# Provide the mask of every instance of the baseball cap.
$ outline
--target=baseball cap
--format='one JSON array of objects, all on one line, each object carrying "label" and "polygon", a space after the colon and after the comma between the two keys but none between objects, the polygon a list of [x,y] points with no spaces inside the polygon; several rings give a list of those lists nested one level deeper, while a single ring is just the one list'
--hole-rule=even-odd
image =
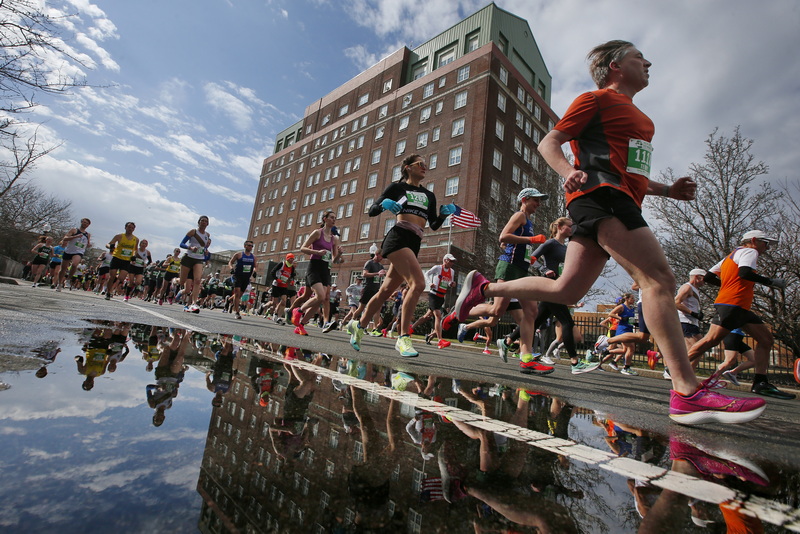
[{"label": "baseball cap", "polygon": [[764,232],[760,230],[752,230],[745,233],[742,237],[742,242],[747,242],[754,238],[765,241],[770,242],[774,242],[779,241],[775,237],[769,236]]},{"label": "baseball cap", "polygon": [[539,198],[545,201],[548,197],[548,195],[540,192],[535,188],[525,188],[521,190],[517,196],[517,200],[521,201],[526,198]]},{"label": "baseball cap", "polygon": [[689,272],[689,276],[697,276],[695,275],[704,276],[706,275],[706,271],[702,269],[696,268],[697,269],[693,269]]},{"label": "baseball cap", "polygon": [[289,253],[286,255],[286,259],[289,260],[293,260],[295,259],[295,255],[293,253]]},{"label": "baseball cap", "polygon": [[443,258],[443,260],[445,260],[456,261],[456,257],[451,254],[447,253]]}]

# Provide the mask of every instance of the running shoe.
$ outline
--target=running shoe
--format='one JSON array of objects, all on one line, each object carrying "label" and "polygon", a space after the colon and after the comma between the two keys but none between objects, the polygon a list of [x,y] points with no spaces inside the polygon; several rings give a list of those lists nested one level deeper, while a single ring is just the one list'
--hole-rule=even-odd
[{"label": "running shoe", "polygon": [[451,328],[453,321],[457,319],[456,318],[455,313],[453,312],[444,317],[442,324],[442,327],[443,331],[449,330]]},{"label": "running shoe", "polygon": [[597,340],[594,346],[595,353],[596,352],[600,352],[606,348],[608,347],[608,337],[604,335],[600,335]]},{"label": "running shoe", "polygon": [[468,272],[460,293],[455,304],[454,311],[455,315],[459,322],[465,321],[469,316],[471,309],[485,300],[482,288],[488,281],[482,274],[475,270]]},{"label": "running shoe", "polygon": [[296,326],[300,325],[302,320],[303,314],[300,308],[294,308],[292,311],[291,323]]},{"label": "running shoe", "polygon": [[486,348],[481,352],[484,354],[491,355],[492,353],[490,349]]},{"label": "running shoe", "polygon": [[621,373],[622,374],[630,376],[638,376],[639,373],[634,369],[628,366],[626,366],[620,371]]},{"label": "running shoe", "polygon": [[350,344],[355,350],[360,351],[360,345],[364,332],[364,330],[355,319],[349,322],[346,328],[346,332],[350,335]]},{"label": "running shoe", "polygon": [[506,343],[504,338],[499,338],[496,342],[497,348],[498,346],[498,351],[499,355],[506,364],[508,360],[508,347]]},{"label": "running shoe", "polygon": [[105,300],[111,300],[111,298],[112,298],[110,293],[108,291],[105,296]]},{"label": "running shoe", "polygon": [[468,329],[467,330],[467,325],[462,323],[463,324],[459,324],[458,328],[457,339],[459,343],[463,343],[466,337]]},{"label": "running shoe", "polygon": [[441,349],[449,347],[451,344],[451,342],[443,339],[439,341],[437,345],[437,348]]},{"label": "running shoe", "polygon": [[431,340],[433,336],[434,334],[435,336],[435,332],[431,332],[425,336],[425,343],[429,345],[431,344]]},{"label": "running shoe", "polygon": [[128,302],[129,300],[129,296],[125,295],[127,296],[124,296],[123,301],[124,302]]},{"label": "running shoe", "polygon": [[157,302],[158,302],[158,305],[163,305],[163,301],[164,302],[162,298],[159,298]]},{"label": "running shoe", "polygon": [[198,305],[194,304],[193,304],[189,307],[189,311],[193,313],[198,314],[200,313],[200,309]]},{"label": "running shoe", "polygon": [[451,388],[453,393],[458,394],[460,393],[460,380],[454,379],[452,379],[452,388]]},{"label": "running shoe", "polygon": [[295,328],[294,333],[299,335],[308,336],[308,334],[304,327],[304,325],[300,324]]},{"label": "running shoe", "polygon": [[61,292],[61,287],[59,284],[57,287],[56,285],[55,291],[57,292]]},{"label": "running shoe", "polygon": [[31,287],[34,288],[38,287],[38,284],[37,283],[33,283]]},{"label": "running shoe", "polygon": [[480,337],[480,333],[476,332],[474,336],[473,337],[473,342],[477,343],[478,342],[481,340]]},{"label": "running shoe", "polygon": [[241,320],[242,318],[241,314],[238,312],[236,312],[235,317],[235,319]]},{"label": "running shoe", "polygon": [[579,361],[575,364],[571,364],[571,374],[580,374],[590,372],[600,367],[600,362],[593,362]]},{"label": "running shoe", "polygon": [[665,367],[663,374],[663,378],[666,380],[671,380],[671,376],[667,368]]},{"label": "running shoe", "polygon": [[690,444],[677,441],[676,439],[670,439],[670,460],[688,461],[705,479],[716,482],[723,476],[730,476],[764,486],[769,485],[769,478],[761,468],[748,460],[727,452],[708,452]]},{"label": "running shoe", "polygon": [[618,366],[615,362],[611,361],[612,362],[608,363],[608,366],[615,371],[619,371],[620,370]]},{"label": "running shoe", "polygon": [[382,337],[383,334],[377,329],[374,329],[368,333],[372,337]]},{"label": "running shoe", "polygon": [[388,329],[384,328],[382,329],[381,330],[381,336],[384,337],[388,337],[387,330]]},{"label": "running shoe", "polygon": [[671,389],[670,408],[670,418],[677,423],[688,425],[695,425],[707,423],[745,423],[751,421],[760,416],[766,406],[766,402],[759,398],[744,398],[734,397],[710,390],[706,384],[710,379],[703,382],[694,395],[684,396]]},{"label": "running shoe", "polygon": [[750,391],[759,395],[766,396],[778,399],[788,400],[795,399],[797,395],[790,393],[781,391],[775,386],[767,382],[762,382],[758,383],[754,383]]},{"label": "running shoe", "polygon": [[651,370],[655,370],[656,365],[661,358],[661,355],[658,351],[648,350],[646,354],[648,358],[648,366]]},{"label": "running shoe", "polygon": [[554,372],[554,367],[544,365],[539,362],[535,360],[530,360],[532,361],[526,362],[520,361],[520,372],[524,374],[532,374],[541,376],[549,374]]},{"label": "running shoe", "polygon": [[587,348],[584,360],[587,362],[591,362],[595,359],[595,355],[592,350],[588,349]]},{"label": "running shoe", "polygon": [[414,334],[414,330],[413,326],[410,326],[408,332],[408,334],[409,336]]},{"label": "running shoe", "polygon": [[740,381],[739,383],[738,379],[734,373],[730,371],[724,371],[722,374],[729,382],[736,386],[740,386]]},{"label": "running shoe", "polygon": [[413,382],[414,378],[410,375],[406,373],[402,372],[397,372],[392,375],[391,379],[392,389],[399,391],[405,391],[409,383]]},{"label": "running shoe", "polygon": [[538,360],[539,362],[544,364],[547,365],[551,365],[555,364],[555,361],[550,357],[546,355],[542,355]]},{"label": "running shoe", "polygon": [[402,357],[414,357],[418,356],[418,352],[414,350],[411,339],[408,335],[405,335],[398,337],[395,347]]},{"label": "running shoe", "polygon": [[324,326],[322,330],[322,333],[327,333],[338,328],[338,321],[331,321],[324,325]]},{"label": "running shoe", "polygon": [[280,325],[284,325],[285,323],[284,319],[281,317],[279,317],[275,319],[276,324]]}]

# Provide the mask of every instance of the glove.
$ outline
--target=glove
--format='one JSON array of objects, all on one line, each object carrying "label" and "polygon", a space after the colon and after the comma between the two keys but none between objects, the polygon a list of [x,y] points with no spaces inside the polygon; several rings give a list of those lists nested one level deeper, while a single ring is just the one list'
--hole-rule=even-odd
[{"label": "glove", "polygon": [[394,215],[399,214],[402,209],[401,205],[395,201],[390,199],[384,199],[381,203],[381,207],[385,210],[392,212]]},{"label": "glove", "polygon": [[456,212],[456,208],[455,204],[451,203],[440,206],[439,212],[441,217],[446,217],[455,213]]},{"label": "glove", "polygon": [[770,286],[772,287],[780,289],[784,289],[786,287],[787,283],[785,279],[777,278],[772,278]]},{"label": "glove", "polygon": [[698,312],[692,312],[690,313],[691,317],[692,317],[700,321],[703,321],[704,315],[702,311]]},{"label": "glove", "polygon": [[532,236],[531,235],[529,239],[531,244],[541,244],[545,242],[546,238],[543,234],[539,234],[539,235]]}]

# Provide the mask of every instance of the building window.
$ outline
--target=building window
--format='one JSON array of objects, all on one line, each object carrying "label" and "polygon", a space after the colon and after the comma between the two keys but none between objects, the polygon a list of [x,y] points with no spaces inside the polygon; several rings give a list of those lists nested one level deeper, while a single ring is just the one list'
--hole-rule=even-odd
[{"label": "building window", "polygon": [[374,202],[374,198],[370,197],[365,200],[364,205],[364,213],[368,213],[371,207]]},{"label": "building window", "polygon": [[446,83],[446,76],[442,76],[438,81],[438,87],[440,88],[444,88]]},{"label": "building window", "polygon": [[351,202],[346,205],[345,217],[351,217],[353,213],[354,205],[354,204],[355,203]]},{"label": "building window", "polygon": [[349,110],[349,104],[346,104],[339,108],[339,117],[343,116],[347,114]]},{"label": "building window", "polygon": [[384,231],[384,236],[396,223],[396,218],[392,217],[387,219],[386,219]]},{"label": "building window", "polygon": [[438,161],[438,155],[436,154],[431,154],[428,159],[428,168],[430,169],[434,169],[437,167]]},{"label": "building window", "polygon": [[518,110],[516,112],[515,120],[516,126],[520,128],[521,129],[523,129],[524,125],[524,121],[522,112]]},{"label": "building window", "polygon": [[494,200],[499,200],[500,194],[500,183],[493,179],[492,178],[490,188],[490,192],[491,198],[496,199]]},{"label": "building window", "polygon": [[458,192],[459,181],[459,177],[454,177],[446,179],[445,190],[445,196],[449,196],[456,195]]},{"label": "building window", "polygon": [[468,35],[466,43],[465,52],[466,53],[479,49],[479,35],[477,31],[472,34]]},{"label": "building window", "polygon": [[496,169],[501,170],[502,168],[502,153],[499,149],[495,149],[493,155],[493,165]]},{"label": "building window", "polygon": [[328,460],[326,460],[325,474],[326,478],[332,478],[334,474],[335,465],[332,461]]},{"label": "building window", "polygon": [[383,93],[385,93],[391,90],[392,88],[392,80],[390,79],[383,82]]},{"label": "building window", "polygon": [[443,110],[443,101],[440,101],[436,103],[435,109],[435,113],[436,115],[440,114]]},{"label": "building window", "polygon": [[538,145],[540,141],[541,137],[540,130],[539,132],[538,128],[534,128],[533,131],[533,141]]},{"label": "building window", "polygon": [[339,444],[339,434],[337,431],[333,430],[330,433],[328,441],[328,446],[332,449],[337,449]]},{"label": "building window", "polygon": [[434,83],[430,82],[423,87],[423,98],[427,98],[433,95],[434,87]]},{"label": "building window", "polygon": [[429,133],[427,132],[422,132],[424,133],[420,133],[417,137],[417,142],[416,144],[417,148],[423,148],[427,146],[428,142]]},{"label": "building window", "polygon": [[531,137],[532,133],[532,122],[526,119],[525,122],[525,126],[524,131],[525,129],[525,134],[529,137]]},{"label": "building window", "polygon": [[359,107],[364,105],[368,103],[369,101],[369,93],[367,93],[359,97],[358,101],[358,105]]},{"label": "building window", "polygon": [[465,119],[463,117],[452,122],[452,132],[451,137],[455,137],[463,134],[464,132]]},{"label": "building window", "polygon": [[[324,126],[328,124],[329,121],[330,123],[330,114],[328,114],[324,116],[322,120],[322,125]],[[317,140],[317,143],[319,143],[319,140]]]},{"label": "building window", "polygon": [[466,106],[467,100],[467,91],[463,91],[455,95],[455,102],[454,109],[459,109]]},{"label": "building window", "polygon": [[377,183],[378,174],[377,172],[373,172],[368,175],[368,183],[367,188],[372,188],[376,187]]},{"label": "building window", "polygon": [[439,140],[440,136],[440,127],[438,126],[434,128],[433,127],[431,138],[433,143]]},{"label": "building window", "polygon": [[502,65],[500,68],[500,79],[503,84],[507,85],[508,83],[508,72]]},{"label": "building window", "polygon": [[449,154],[448,166],[457,165],[461,163],[462,151],[462,147],[461,146],[450,149]]},{"label": "building window", "polygon": [[395,156],[399,156],[401,155],[405,152],[406,144],[406,140],[401,140],[396,143],[396,145]]},{"label": "building window", "polygon": [[521,170],[517,165],[513,165],[512,168],[512,181],[515,183],[520,184]]},{"label": "building window", "polygon": [[526,100],[526,95],[524,89],[522,85],[518,85],[517,92],[517,97],[523,105],[525,104]]},{"label": "building window", "polygon": [[371,159],[371,164],[376,164],[380,162],[382,149],[378,148],[372,152]]},{"label": "building window", "polygon": [[404,109],[411,105],[412,101],[413,101],[413,97],[412,93],[407,93],[409,94],[404,95],[402,101],[402,109]]},{"label": "building window", "polygon": [[515,136],[514,141],[514,152],[518,155],[522,155],[523,151],[523,144],[522,140],[518,137]]},{"label": "building window", "polygon": [[273,239],[271,242],[270,248],[270,252],[274,252],[276,250],[277,246],[277,239]]},{"label": "building window", "polygon": [[421,110],[420,113],[420,123],[422,123],[426,122],[430,119],[432,110],[431,106],[427,106]]},{"label": "building window", "polygon": [[414,67],[412,71],[412,80],[416,80],[424,76],[425,76],[426,72],[427,62],[424,61]]},{"label": "building window", "polygon": [[504,138],[504,125],[501,121],[497,120],[495,129],[496,137],[503,141]]},{"label": "building window", "polygon": [[367,222],[361,225],[360,235],[360,239],[368,239],[369,237],[370,228],[370,224],[371,223]]},{"label": "building window", "polygon": [[349,192],[350,194],[354,194],[356,192],[357,188],[357,184],[358,180],[357,179],[353,179],[350,183],[350,187]]},{"label": "building window", "polygon": [[349,238],[350,227],[345,227],[341,229],[341,240],[342,242],[346,242]]},{"label": "building window", "polygon": [[402,131],[406,129],[408,127],[409,121],[410,116],[405,116],[405,117],[400,118],[398,131]]},{"label": "building window", "polygon": [[498,95],[497,105],[500,110],[504,112],[506,108],[506,97],[504,94],[500,93]]},{"label": "building window", "polygon": [[467,65],[458,69],[457,74],[457,82],[461,82],[467,80],[469,77],[470,71],[470,67],[471,66]]},{"label": "building window", "polygon": [[455,47],[452,47],[439,53],[438,62],[437,68],[440,68],[454,61],[455,59],[455,51],[456,53]]},{"label": "building window", "polygon": [[396,182],[400,180],[401,178],[401,169],[399,165],[392,167],[392,182]]},{"label": "building window", "polygon": [[287,219],[286,228],[286,230],[291,230],[293,225],[293,220],[295,220],[291,217]]}]

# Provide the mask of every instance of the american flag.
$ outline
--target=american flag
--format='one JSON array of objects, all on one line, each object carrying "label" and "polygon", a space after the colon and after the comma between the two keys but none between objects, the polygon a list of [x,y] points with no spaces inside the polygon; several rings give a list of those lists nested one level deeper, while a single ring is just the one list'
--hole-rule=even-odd
[{"label": "american flag", "polygon": [[481,221],[477,216],[477,215],[468,210],[462,208],[456,205],[456,211],[452,216],[452,224],[458,227],[465,228],[476,228],[481,226]]}]

